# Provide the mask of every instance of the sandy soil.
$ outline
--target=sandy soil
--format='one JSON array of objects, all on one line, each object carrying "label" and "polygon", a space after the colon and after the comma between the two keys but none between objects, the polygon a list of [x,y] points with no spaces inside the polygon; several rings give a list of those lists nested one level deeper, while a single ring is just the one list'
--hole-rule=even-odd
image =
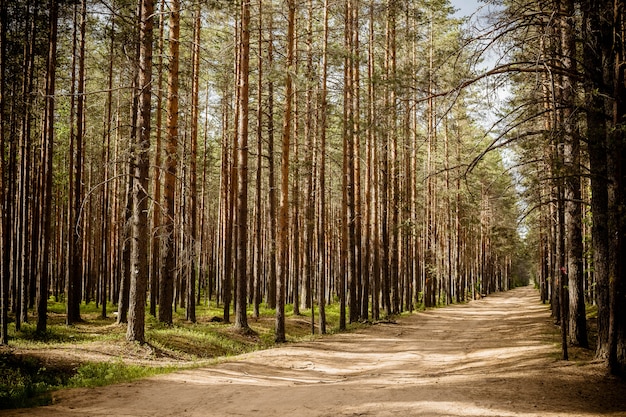
[{"label": "sandy soil", "polygon": [[215,366],[163,375],[131,383],[92,389],[63,390],[55,394],[53,405],[41,408],[0,412],[1,416],[350,416],[626,416],[626,383],[607,376],[600,365],[583,360],[563,362],[559,360],[558,336],[549,316],[548,307],[539,303],[536,291],[528,286],[473,302],[411,315],[393,324],[379,324],[354,333],[334,335],[310,342],[296,344],[240,356]]}]

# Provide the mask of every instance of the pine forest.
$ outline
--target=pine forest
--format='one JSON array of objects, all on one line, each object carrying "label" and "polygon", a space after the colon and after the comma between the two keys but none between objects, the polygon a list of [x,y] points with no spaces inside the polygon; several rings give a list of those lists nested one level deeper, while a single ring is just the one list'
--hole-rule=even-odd
[{"label": "pine forest", "polygon": [[[81,323],[84,306],[93,305],[125,328],[126,340],[145,343],[148,323],[172,325],[177,310],[192,324],[201,305],[221,308],[221,320],[243,335],[253,333],[248,322],[267,308],[273,312],[275,342],[286,342],[285,317],[306,314],[311,334],[330,332],[326,310],[338,308],[337,331],[356,323],[378,323],[407,312],[466,302],[531,284],[560,327],[563,358],[572,346],[595,349],[595,357],[614,374],[626,374],[626,29],[624,0],[486,0],[472,16],[459,15],[450,0],[0,0],[0,75],[1,341],[5,345],[30,322],[44,335],[50,320],[49,303],[65,303],[64,324]],[[597,309],[597,332],[588,330],[587,308]]]}]

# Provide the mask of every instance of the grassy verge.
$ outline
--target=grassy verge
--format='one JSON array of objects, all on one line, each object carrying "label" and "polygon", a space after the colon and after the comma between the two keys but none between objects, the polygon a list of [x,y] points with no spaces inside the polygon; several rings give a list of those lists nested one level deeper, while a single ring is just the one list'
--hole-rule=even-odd
[{"label": "grassy verge", "polygon": [[[49,304],[48,330],[43,336],[36,333],[34,324],[23,323],[20,330],[16,332],[14,323],[9,324],[10,346],[0,349],[0,409],[14,408],[44,405],[50,403],[52,391],[64,388],[99,386],[130,381],[187,367],[202,366],[216,359],[272,347],[274,343],[274,310],[262,309],[260,316],[254,319],[249,311],[249,324],[255,334],[242,334],[234,330],[232,325],[220,321],[223,311],[215,306],[201,305],[197,307],[197,323],[191,323],[184,320],[185,310],[180,308],[175,312],[173,325],[165,326],[147,314],[146,331],[147,344],[143,346],[127,342],[125,338],[125,326],[115,325],[114,306],[107,306],[107,317],[102,317],[101,309],[92,304],[80,306],[83,322],[70,326],[64,324],[65,304],[51,300]],[[311,339],[311,311],[306,309],[301,315],[294,315],[291,306],[286,307],[286,334],[289,342]],[[339,321],[338,305],[327,306],[328,333],[336,332]],[[96,359],[88,352],[97,352]]]}]

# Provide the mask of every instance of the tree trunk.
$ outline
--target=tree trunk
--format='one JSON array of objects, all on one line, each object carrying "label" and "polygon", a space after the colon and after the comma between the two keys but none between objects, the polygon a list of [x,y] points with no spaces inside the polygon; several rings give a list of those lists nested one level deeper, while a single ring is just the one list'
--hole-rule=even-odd
[{"label": "tree trunk", "polygon": [[[115,291],[114,275],[112,272],[111,254],[116,252],[112,248],[111,236],[113,211],[110,207],[111,197],[110,188],[111,138],[112,111],[113,91],[113,63],[111,59],[108,70],[108,89],[106,101],[106,109],[103,126],[103,138],[102,163],[104,167],[101,200],[102,230],[101,263],[101,271],[103,282],[110,282],[109,300],[113,301],[117,295]],[[112,57],[116,45],[114,40],[115,30],[115,19],[111,20],[110,37],[110,48],[109,52]],[[106,317],[106,299],[103,299],[102,318]]]},{"label": "tree trunk", "polygon": [[151,107],[152,51],[153,19],[154,9],[153,0],[138,0],[138,13],[140,33],[139,80],[138,86],[139,102],[137,120],[136,146],[134,148],[134,157],[132,174],[135,179],[132,191],[133,206],[132,219],[131,249],[130,254],[131,272],[129,302],[129,313],[126,337],[129,341],[145,342],[145,333],[144,329],[145,321],[146,294],[148,275],[148,248],[150,235],[148,227],[148,202],[149,160],[151,121],[150,115]]},{"label": "tree trunk", "polygon": [[612,95],[613,101],[611,122],[612,134],[608,142],[613,145],[609,153],[610,157],[609,166],[613,174],[611,178],[614,185],[614,199],[609,211],[614,218],[610,221],[615,229],[610,231],[614,239],[610,243],[614,250],[611,260],[615,263],[612,271],[613,277],[610,290],[610,304],[611,308],[609,338],[610,351],[609,358],[609,364],[612,374],[626,375],[626,259],[623,255],[626,250],[626,184],[626,136],[625,132],[626,118],[626,46],[623,41],[626,31],[626,5],[624,0],[614,0],[613,9],[613,36],[614,40],[611,63],[613,67],[612,82]]},{"label": "tree trunk", "polygon": [[247,255],[248,235],[247,231],[248,193],[248,151],[249,87],[250,49],[250,0],[243,0],[241,4],[241,32],[239,61],[238,84],[239,92],[237,105],[239,118],[238,139],[238,164],[237,201],[237,241],[236,260],[237,264],[236,273],[236,307],[235,328],[244,331],[249,330],[247,319]]},{"label": "tree trunk", "polygon": [[[566,177],[565,184],[565,228],[567,259],[567,269],[569,296],[569,344],[584,347],[588,347],[583,283],[584,284],[583,268],[582,218],[580,180],[580,147],[578,135],[573,126],[574,88],[573,76],[564,75],[562,89],[564,141],[564,168]],[[564,0],[562,4],[561,31],[562,56],[561,60],[566,74],[575,74],[576,69],[575,58],[576,49],[574,27],[574,0]]]},{"label": "tree trunk", "polygon": [[275,339],[277,343],[285,342],[285,300],[286,284],[289,273],[289,169],[289,154],[292,126],[293,83],[292,74],[294,62],[295,24],[295,11],[296,5],[295,0],[288,0],[287,60],[285,103],[282,138],[281,177],[281,188],[279,222],[278,243],[279,272],[277,277],[276,300],[276,318]]},{"label": "tree trunk", "polygon": [[[18,145],[20,154],[19,179],[14,215],[17,219],[14,234],[17,238],[13,240],[14,265],[13,269],[17,282],[15,283],[17,287],[15,303],[16,310],[15,319],[15,329],[20,331],[22,322],[27,322],[30,297],[29,287],[33,287],[32,275],[30,256],[32,241],[29,237],[29,228],[33,203],[28,193],[32,185],[32,174],[35,166],[33,162],[31,147],[31,116],[33,97],[31,93],[33,88],[36,32],[37,10],[35,9],[32,14],[29,13],[28,45],[24,47],[22,91],[22,107],[23,115],[21,119],[21,126]],[[8,236],[11,232],[7,231]]]},{"label": "tree trunk", "polygon": [[305,225],[305,234],[304,263],[303,308],[311,308],[311,332],[315,334],[315,324],[313,284],[313,267],[315,260],[313,250],[315,227],[316,168],[315,164],[317,156],[317,147],[315,133],[313,127],[314,90],[313,55],[313,0],[307,0],[307,9],[306,68],[306,75],[305,122],[304,131],[306,158],[305,168],[308,172],[306,178]]},{"label": "tree trunk", "polygon": [[167,102],[166,150],[164,170],[164,199],[163,203],[164,211],[162,232],[160,237],[161,243],[161,267],[159,287],[159,306],[158,317],[160,322],[167,324],[172,324],[174,285],[177,275],[175,234],[175,223],[178,215],[175,202],[177,177],[179,129],[178,123],[179,65],[180,5],[179,0],[172,0],[170,5],[169,26],[169,64]]},{"label": "tree trunk", "polygon": [[50,277],[51,270],[49,266],[52,231],[52,202],[54,131],[56,69],[58,0],[49,0],[49,45],[45,89],[46,93],[43,142],[42,147],[42,187],[41,191],[43,207],[42,212],[42,259],[37,290],[37,333],[42,334],[46,332],[47,326],[47,306]]},{"label": "tree trunk", "polygon": [[372,0],[369,7],[369,33],[368,56],[368,128],[367,135],[368,141],[367,150],[369,154],[367,160],[367,169],[370,173],[366,175],[369,183],[367,187],[369,195],[365,197],[370,207],[368,214],[367,228],[371,234],[370,239],[371,265],[373,278],[372,293],[372,316],[373,320],[378,320],[380,316],[380,233],[379,208],[380,206],[379,193],[379,169],[378,146],[376,142],[375,113],[376,106],[375,61],[374,47],[375,37],[375,2]]},{"label": "tree trunk", "polygon": [[82,187],[84,128],[85,122],[84,118],[85,102],[84,88],[85,84],[85,47],[86,25],[86,1],[82,0],[80,15],[80,35],[78,65],[78,78],[76,114],[76,132],[74,143],[74,153],[71,157],[73,161],[73,171],[72,196],[71,207],[72,212],[69,233],[71,249],[71,253],[67,289],[67,317],[66,321],[68,325],[80,321],[81,284],[82,276],[82,254],[83,236],[80,219],[82,200]]},{"label": "tree trunk", "polygon": [[[276,256],[277,246],[277,195],[275,162],[274,139],[274,84],[270,76],[268,83],[268,119],[267,123],[268,145],[268,169],[269,225],[269,257],[268,286],[267,303],[269,308],[275,308],[277,299],[277,287],[278,275],[277,271],[278,263],[278,257]],[[273,65],[273,13],[270,5],[269,28],[269,37],[267,49],[267,64],[270,69]]]},{"label": "tree trunk", "polygon": [[[9,242],[10,242],[8,230],[9,223],[8,208],[8,197],[5,193],[6,180],[5,137],[4,128],[0,128],[0,211],[2,219],[0,225],[0,252],[2,257],[0,260],[0,344],[8,345],[8,320],[9,288],[9,265],[10,261],[9,252]],[[0,116],[4,121],[5,107],[5,83],[6,61],[6,33],[7,13],[5,0],[0,0]]]},{"label": "tree trunk", "polygon": [[258,0],[258,12],[259,16],[258,25],[258,53],[257,58],[258,62],[257,95],[257,143],[256,178],[255,215],[255,243],[256,247],[254,251],[253,296],[253,316],[258,319],[260,315],[261,291],[263,263],[263,253],[262,249],[263,241],[263,221],[262,175],[263,145],[262,147],[263,133],[263,58],[263,0]]},{"label": "tree trunk", "polygon": [[190,271],[187,286],[187,300],[186,319],[192,323],[196,323],[196,289],[197,277],[199,269],[199,241],[197,223],[198,219],[197,200],[197,146],[198,138],[199,94],[200,60],[201,26],[201,12],[199,4],[194,13],[194,40],[192,50],[192,97],[191,120],[190,169],[189,191],[190,195],[190,266]]},{"label": "tree trunk", "polygon": [[318,287],[319,320],[320,334],[326,334],[326,313],[325,309],[326,289],[326,223],[326,182],[325,178],[326,164],[326,141],[327,119],[327,89],[328,67],[328,33],[329,31],[328,0],[324,0],[323,18],[324,22],[322,54],[322,72],[321,100],[320,142],[319,183],[318,237],[317,244],[318,258],[317,273],[319,278]]},{"label": "tree trunk", "polygon": [[150,313],[153,317],[157,317],[156,307],[159,301],[159,289],[161,273],[160,267],[161,253],[160,251],[161,239],[160,233],[157,232],[161,226],[162,206],[162,186],[161,182],[162,168],[162,125],[163,111],[162,107],[163,91],[163,57],[165,53],[164,45],[165,9],[165,0],[160,0],[157,69],[157,87],[155,97],[155,125],[155,141],[153,175],[153,187],[152,189],[154,201],[159,203],[159,207],[155,206],[152,213],[151,253],[150,272]]},{"label": "tree trunk", "polygon": [[[595,299],[598,308],[597,325],[598,332],[596,352],[596,358],[608,361],[609,351],[609,276],[608,272],[609,252],[608,210],[607,151],[607,119],[610,115],[610,109],[600,92],[607,92],[606,79],[610,70],[607,65],[610,53],[607,49],[610,37],[607,19],[601,19],[601,14],[606,13],[606,5],[602,5],[594,0],[586,0],[583,5],[583,32],[584,42],[583,57],[587,74],[585,87],[588,106],[587,110],[587,132],[591,178],[591,208],[593,215],[592,240],[593,254],[593,271],[596,284]],[[601,67],[596,64],[602,62]]]}]

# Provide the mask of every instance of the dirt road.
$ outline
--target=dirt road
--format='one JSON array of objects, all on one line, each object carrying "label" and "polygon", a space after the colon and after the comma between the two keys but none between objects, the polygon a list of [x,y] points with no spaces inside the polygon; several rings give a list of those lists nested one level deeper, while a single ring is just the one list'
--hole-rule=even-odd
[{"label": "dirt road", "polygon": [[601,367],[593,364],[560,361],[558,340],[546,306],[540,304],[536,291],[528,287],[488,297],[468,304],[432,310],[401,319],[395,324],[379,324],[355,333],[334,335],[313,342],[301,343],[245,355],[209,368],[184,371],[125,384],[93,389],[75,389],[55,393],[54,405],[33,409],[0,412],[0,416],[309,416],[626,416],[626,384],[616,379],[605,379]]}]

